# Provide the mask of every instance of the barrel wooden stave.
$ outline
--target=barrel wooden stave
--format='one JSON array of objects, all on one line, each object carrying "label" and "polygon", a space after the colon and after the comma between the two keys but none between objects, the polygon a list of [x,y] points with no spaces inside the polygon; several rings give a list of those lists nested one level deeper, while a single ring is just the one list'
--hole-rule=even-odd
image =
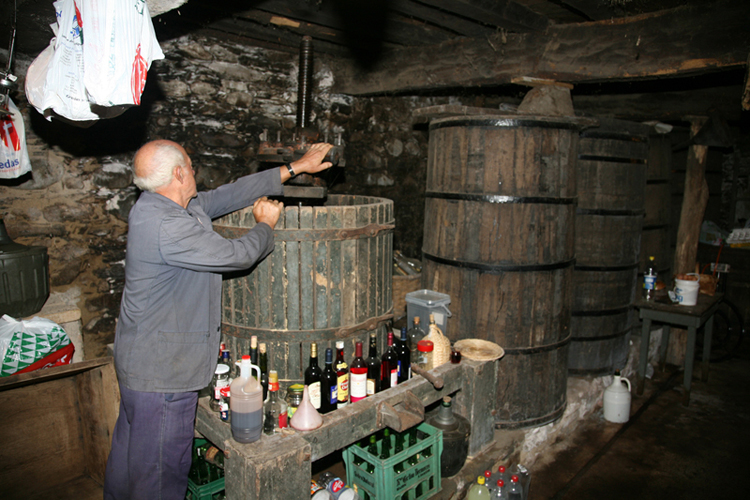
[{"label": "barrel wooden stave", "polygon": [[601,317],[619,312],[627,315],[635,297],[644,215],[646,176],[646,166],[649,153],[649,127],[637,123],[605,119],[599,128],[592,128],[581,134],[577,165],[578,201],[576,224],[576,265],[574,280],[573,318],[571,322],[572,339],[569,356],[569,372],[579,374],[595,374],[611,372],[616,366],[623,365],[629,350],[628,342],[630,327],[621,325],[616,320],[612,325],[601,321]]},{"label": "barrel wooden stave", "polygon": [[574,257],[575,177],[574,165],[578,148],[578,127],[573,120],[513,116],[495,120],[487,117],[437,119],[431,123],[424,233],[423,286],[451,295],[451,339],[480,338],[496,342],[506,350],[506,356],[497,363],[501,378],[495,393],[497,426],[508,428],[541,425],[560,417],[565,407],[567,353],[571,297],[570,290]]},{"label": "barrel wooden stave", "polygon": [[[380,198],[344,195],[329,195],[329,202],[322,207],[286,206],[274,231],[275,236],[274,251],[252,270],[229,275],[225,278],[222,295],[222,325],[223,339],[234,353],[249,353],[249,339],[253,334],[268,345],[269,369],[277,369],[282,385],[299,382],[306,367],[312,341],[318,343],[320,366],[326,347],[334,348],[336,340],[344,340],[347,360],[353,355],[355,341],[361,341],[367,346],[370,330],[378,333],[380,350],[385,342],[386,323],[392,312],[391,279],[393,211],[392,201]],[[215,222],[215,230],[227,237],[233,237],[255,225],[250,208],[225,216]],[[371,225],[375,225],[374,234],[353,235],[358,231]],[[340,231],[354,232],[350,237]]]}]

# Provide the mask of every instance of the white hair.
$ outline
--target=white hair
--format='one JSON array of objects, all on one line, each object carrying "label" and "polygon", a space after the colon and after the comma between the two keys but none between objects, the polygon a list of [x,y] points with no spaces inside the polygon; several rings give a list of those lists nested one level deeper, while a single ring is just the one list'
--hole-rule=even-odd
[{"label": "white hair", "polygon": [[173,170],[175,166],[182,166],[185,162],[185,158],[182,151],[173,144],[163,143],[154,146],[155,150],[151,156],[150,161],[151,167],[149,175],[145,177],[134,176],[134,184],[142,190],[153,192],[160,188],[165,186],[171,182],[173,177]]}]

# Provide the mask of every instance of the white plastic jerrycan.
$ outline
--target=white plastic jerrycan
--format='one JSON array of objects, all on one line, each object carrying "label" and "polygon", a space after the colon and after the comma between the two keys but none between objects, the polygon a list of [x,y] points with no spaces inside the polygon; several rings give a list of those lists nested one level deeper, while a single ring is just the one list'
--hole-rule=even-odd
[{"label": "white plastic jerrycan", "polygon": [[[631,401],[631,385],[629,380],[621,377],[619,371],[615,372],[613,383],[604,391],[603,402],[604,418],[608,421],[616,423],[624,423],[629,420]],[[622,383],[626,383],[627,387]]]}]

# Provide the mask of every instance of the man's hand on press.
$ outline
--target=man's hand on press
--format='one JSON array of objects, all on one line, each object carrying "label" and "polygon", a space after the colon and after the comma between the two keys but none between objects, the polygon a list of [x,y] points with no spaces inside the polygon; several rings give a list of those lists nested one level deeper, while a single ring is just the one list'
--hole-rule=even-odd
[{"label": "man's hand on press", "polygon": [[253,204],[253,215],[257,223],[267,223],[273,230],[277,222],[283,209],[283,203],[274,200],[270,200],[265,197],[262,197]]},{"label": "man's hand on press", "polygon": [[332,166],[332,162],[323,162],[323,160],[333,146],[333,145],[326,143],[318,143],[311,145],[307,152],[298,160],[291,163],[292,168],[296,174],[306,173],[311,174],[319,172],[329,168]]}]

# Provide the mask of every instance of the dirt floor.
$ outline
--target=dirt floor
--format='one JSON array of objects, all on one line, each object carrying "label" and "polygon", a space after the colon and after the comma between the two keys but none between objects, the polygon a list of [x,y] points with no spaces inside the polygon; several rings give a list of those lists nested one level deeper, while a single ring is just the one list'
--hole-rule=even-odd
[{"label": "dirt floor", "polygon": [[742,497],[750,490],[750,462],[746,455],[750,445],[750,341],[746,340],[733,359],[711,364],[708,383],[700,382],[700,371],[696,362],[689,407],[683,406],[683,372],[675,367],[669,367],[667,372],[656,371],[654,379],[649,381],[643,396],[634,396],[630,420],[625,424],[614,424],[604,421],[601,410],[592,414],[584,425],[561,446],[553,446],[558,451],[545,467],[533,471],[530,500],[554,499],[565,500],[606,499],[610,500],[727,498]]}]

